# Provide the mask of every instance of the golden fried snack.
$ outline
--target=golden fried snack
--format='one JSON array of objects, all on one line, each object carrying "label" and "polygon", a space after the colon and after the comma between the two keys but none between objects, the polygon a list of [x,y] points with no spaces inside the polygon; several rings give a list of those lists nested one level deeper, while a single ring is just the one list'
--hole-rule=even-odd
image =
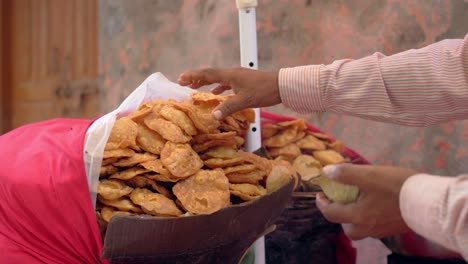
[{"label": "golden fried snack", "polygon": [[184,112],[169,105],[165,105],[167,106],[162,107],[159,113],[159,114],[167,120],[170,121],[179,127],[188,135],[192,136],[197,134],[197,130],[191,120]]},{"label": "golden fried snack", "polygon": [[297,130],[294,128],[290,129],[285,129],[278,133],[274,136],[270,138],[268,138],[263,141],[263,145],[267,147],[281,147],[285,146],[290,143],[292,143],[295,139],[297,135]]},{"label": "golden fried snack", "polygon": [[324,150],[327,148],[326,147],[325,143],[312,135],[307,135],[302,139],[296,142],[297,146],[302,149],[309,150]]},{"label": "golden fried snack", "polygon": [[206,92],[195,92],[191,94],[191,99],[193,100],[194,104],[194,105],[198,105],[202,104],[209,105],[215,107],[221,103],[222,102],[226,100],[226,97]]},{"label": "golden fried snack", "polygon": [[324,141],[330,142],[333,141],[333,137],[329,136],[329,135],[317,132],[307,131],[307,134],[311,135],[315,137]]},{"label": "golden fried snack", "polygon": [[278,190],[283,186],[287,184],[292,178],[290,169],[286,166],[280,165],[274,165],[270,173],[267,177],[266,182],[266,187],[267,193],[271,193],[276,191],[277,190]]},{"label": "golden fried snack", "polygon": [[239,144],[235,137],[233,137],[228,139],[212,140],[197,144],[193,144],[192,146],[193,150],[197,152],[197,153],[202,152],[214,147],[225,146],[223,147],[237,148],[238,144]]},{"label": "golden fried snack", "polygon": [[297,131],[302,131],[307,129],[307,126],[304,120],[302,119],[295,119],[295,120],[279,122],[276,124],[280,129],[287,128],[292,128],[296,130]]},{"label": "golden fried snack", "polygon": [[270,124],[266,124],[261,127],[261,135],[262,139],[265,139],[270,138],[277,134],[277,133],[279,130],[278,126],[275,124],[268,123]]},{"label": "golden fried snack", "polygon": [[129,148],[125,148],[127,149],[121,149],[105,150],[103,154],[103,159],[117,158],[128,157],[133,156],[135,153],[135,151]]},{"label": "golden fried snack", "polygon": [[178,178],[172,175],[168,172],[168,174],[145,174],[145,178],[146,177],[153,180],[163,182],[177,182],[181,180],[181,178]]},{"label": "golden fried snack", "polygon": [[282,156],[294,158],[300,155],[301,155],[301,150],[296,144],[292,143],[289,144],[283,147],[275,148],[269,148],[268,151],[270,155],[274,158],[279,157],[277,156]]},{"label": "golden fried snack", "polygon": [[177,177],[181,178],[185,178],[189,176],[194,174],[203,167],[203,162],[196,152],[187,144],[179,144],[168,141],[165,145],[161,153],[161,161],[165,168],[167,168],[171,174]]},{"label": "golden fried snack", "polygon": [[213,140],[223,140],[233,138],[237,135],[237,133],[233,131],[229,131],[231,132],[212,133],[210,134],[199,134],[195,136],[194,137],[194,142],[197,143],[201,143]]},{"label": "golden fried snack", "polygon": [[215,212],[230,205],[229,181],[221,169],[216,169],[214,170],[200,170],[194,175],[186,179],[175,184],[173,188],[173,192],[186,210],[194,214],[210,214]]},{"label": "golden fried snack", "polygon": [[118,161],[113,163],[114,166],[123,167],[130,167],[138,165],[140,163],[157,159],[157,156],[151,153],[147,153],[139,154],[141,153],[136,153],[132,156],[127,158],[121,159]]},{"label": "golden fried snack", "polygon": [[154,131],[149,129],[146,127],[142,125],[141,124],[138,128],[137,142],[140,147],[144,150],[148,152],[150,152],[154,154],[160,154],[162,149],[163,148],[166,141],[167,140],[163,139],[161,135]]},{"label": "golden fried snack", "polygon": [[204,112],[198,107],[194,105],[189,102],[181,102],[183,103],[174,104],[174,107],[186,113],[192,121],[194,125],[200,132],[205,133],[211,133],[217,131],[219,126],[220,122],[212,117],[211,112]]},{"label": "golden fried snack", "polygon": [[133,167],[113,174],[108,178],[113,179],[128,180],[138,175],[146,173],[150,171],[150,170],[140,167]]},{"label": "golden fried snack", "polygon": [[103,220],[107,222],[109,222],[111,218],[115,216],[116,215],[134,215],[133,213],[122,211],[118,211],[113,209],[113,208],[105,206],[105,207],[102,208],[100,214]]},{"label": "golden fried snack", "polygon": [[254,165],[258,168],[263,171],[268,175],[270,172],[272,168],[272,163],[268,160],[257,155],[253,153],[247,152],[240,150],[237,152],[243,157],[245,161]]},{"label": "golden fried snack", "polygon": [[339,153],[334,150],[328,149],[330,150],[326,150],[314,151],[313,155],[321,164],[325,166],[326,165],[333,164],[342,163],[346,162],[345,158]]},{"label": "golden fried snack", "polygon": [[153,160],[141,163],[140,165],[146,169],[161,174],[169,175],[170,173],[164,166],[161,160],[160,159],[156,159],[154,160]]},{"label": "golden fried snack", "polygon": [[119,160],[120,159],[116,157],[114,158],[106,158],[102,160],[102,162],[101,166],[105,166],[110,165]]},{"label": "golden fried snack", "polygon": [[202,156],[203,159],[215,158],[226,159],[235,158],[240,156],[235,148],[224,146],[217,146],[219,147],[215,147],[211,148],[205,152]]},{"label": "golden fried snack", "polygon": [[306,136],[306,132],[304,131],[298,131],[295,138],[294,137],[293,142],[296,142],[302,139]]},{"label": "golden fried snack", "polygon": [[106,145],[106,150],[119,149],[123,149],[129,147],[136,147],[137,125],[134,121],[127,117],[123,117],[117,120],[116,120],[113,127]]},{"label": "golden fried snack", "polygon": [[276,161],[286,161],[290,163],[292,163],[293,162],[295,158],[291,156],[286,156],[280,155],[275,158],[273,159]]},{"label": "golden fried snack", "polygon": [[152,107],[154,106],[147,104],[149,103],[144,103],[135,111],[126,116],[138,124],[143,124],[144,122],[144,118],[152,112]]},{"label": "golden fried snack", "polygon": [[223,170],[226,175],[230,173],[245,173],[253,171],[257,169],[257,168],[255,165],[251,164],[244,164],[236,166],[235,166],[223,168]]},{"label": "golden fried snack", "polygon": [[168,198],[161,194],[154,193],[147,189],[137,188],[132,191],[130,197],[131,201],[141,207],[145,213],[157,216],[179,216],[183,214],[183,213],[177,206],[174,201]]},{"label": "golden fried snack", "polygon": [[241,134],[244,128],[241,127],[241,123],[240,125],[239,122],[232,117],[230,116],[226,116],[220,123],[220,130],[225,131],[227,132],[232,131],[236,132],[237,134]]},{"label": "golden fried snack", "polygon": [[137,213],[142,213],[143,211],[133,203],[130,199],[121,197],[115,200],[109,200],[105,199],[101,196],[98,196],[98,199],[102,204],[116,208],[121,211],[131,211]]},{"label": "golden fried snack", "polygon": [[229,186],[231,195],[237,196],[238,197],[245,201],[249,201],[254,200],[266,194],[267,193],[266,189],[262,186],[261,185],[257,185],[251,184],[244,183],[240,184],[230,184]]},{"label": "golden fried snack", "polygon": [[127,195],[133,191],[133,188],[132,188],[128,186],[123,182],[119,180],[110,180],[104,179],[99,181],[97,188],[97,193],[104,198],[108,200],[114,200],[126,195]]},{"label": "golden fried snack", "polygon": [[339,140],[335,140],[337,141],[331,143],[327,143],[327,145],[329,148],[334,150],[338,152],[339,153],[343,153],[345,149],[345,146],[343,142]]},{"label": "golden fried snack", "polygon": [[293,166],[297,172],[301,175],[301,179],[305,181],[309,181],[311,179],[320,175],[322,170],[322,166],[321,163],[312,156],[308,155],[300,155],[294,160],[293,165]]},{"label": "golden fried snack", "polygon": [[164,187],[158,184],[155,180],[150,178],[145,175],[142,176],[137,176],[127,181],[126,182],[131,186],[135,188],[141,188],[150,187],[155,191],[165,196],[170,199],[174,198],[173,197],[172,193]]},{"label": "golden fried snack", "polygon": [[243,183],[258,184],[258,182],[262,180],[266,174],[266,172],[262,170],[254,170],[254,171],[242,173],[238,172],[235,172],[227,174],[226,176],[229,180],[230,183]]},{"label": "golden fried snack", "polygon": [[108,165],[106,166],[101,166],[100,173],[100,177],[106,176],[112,174],[113,174],[119,171],[120,170],[116,167],[112,165]]},{"label": "golden fried snack", "polygon": [[247,108],[234,113],[231,116],[236,120],[240,122],[243,126],[243,128],[247,128],[249,124],[255,122],[255,112],[252,110],[254,109]]},{"label": "golden fried snack", "polygon": [[185,134],[180,127],[169,121],[159,117],[155,117],[152,115],[148,115],[144,120],[147,127],[161,135],[164,139],[176,143],[185,143],[189,142],[192,138],[191,136]]},{"label": "golden fried snack", "polygon": [[244,159],[240,156],[238,157],[231,158],[227,159],[215,158],[208,159],[204,161],[205,166],[206,166],[213,169],[216,168],[221,168],[238,165],[243,163]]}]

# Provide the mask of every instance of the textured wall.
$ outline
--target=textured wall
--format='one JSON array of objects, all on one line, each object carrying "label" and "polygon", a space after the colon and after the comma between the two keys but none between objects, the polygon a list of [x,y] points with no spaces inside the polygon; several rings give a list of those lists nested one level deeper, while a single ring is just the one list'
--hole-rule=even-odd
[{"label": "textured wall", "polygon": [[[311,64],[331,63],[334,59],[357,58],[379,51],[389,55],[408,49],[421,47],[445,38],[462,38],[468,31],[468,2],[459,0],[318,0],[259,0],[260,5],[257,10],[257,20],[259,55],[259,65],[261,69],[277,69],[284,67]],[[110,111],[152,72],[160,71],[173,80],[185,69],[206,66],[236,67],[239,63],[239,49],[237,12],[234,0],[132,0],[100,0],[101,77],[104,94],[102,111]],[[279,106],[268,109],[275,112],[303,117],[313,124],[340,139],[369,159],[372,163],[405,166],[433,173],[453,175],[468,171],[468,121],[453,122],[425,128],[411,128],[328,114],[313,114],[301,116]],[[381,256],[377,253],[361,263],[376,263]]]}]

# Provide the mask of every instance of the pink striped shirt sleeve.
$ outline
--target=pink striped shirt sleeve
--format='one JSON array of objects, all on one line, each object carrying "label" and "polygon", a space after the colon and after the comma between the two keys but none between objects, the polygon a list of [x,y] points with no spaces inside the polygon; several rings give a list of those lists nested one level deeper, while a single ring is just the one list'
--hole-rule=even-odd
[{"label": "pink striped shirt sleeve", "polygon": [[328,111],[380,121],[389,122],[412,126],[426,126],[435,123],[468,118],[468,34],[463,39],[445,40],[420,49],[411,50],[390,56],[385,56],[379,53],[357,60],[338,60],[329,65],[313,65],[281,69],[279,73],[279,87],[282,103],[300,113]]},{"label": "pink striped shirt sleeve", "polygon": [[[378,53],[358,60],[338,60],[329,65],[314,65],[280,69],[279,74],[279,89],[283,104],[300,113],[328,111],[380,121],[412,126],[426,126],[435,123],[468,118],[468,33],[463,40],[445,40],[420,49],[412,50],[389,56]],[[423,236],[461,254],[468,260],[468,176],[444,177],[420,174],[411,177],[404,183],[400,196],[400,206],[403,218],[411,229]]]}]

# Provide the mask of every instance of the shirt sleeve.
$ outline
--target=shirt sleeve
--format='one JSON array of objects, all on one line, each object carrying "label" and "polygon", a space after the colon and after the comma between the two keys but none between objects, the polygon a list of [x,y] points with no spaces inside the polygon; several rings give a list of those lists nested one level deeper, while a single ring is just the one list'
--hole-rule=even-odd
[{"label": "shirt sleeve", "polygon": [[283,104],[300,113],[329,111],[341,114],[351,115],[378,121],[390,122],[412,126],[425,126],[440,122],[468,118],[468,56],[468,33],[464,39],[444,40],[420,49],[410,50],[390,56],[379,53],[357,60],[338,60],[329,65],[313,65],[290,68],[284,68],[279,71],[279,90]]},{"label": "shirt sleeve", "polygon": [[464,175],[456,177],[445,177],[420,174],[408,178],[403,185],[399,198],[402,217],[410,228],[418,234],[447,248],[460,253],[464,258],[468,260],[468,175]]}]

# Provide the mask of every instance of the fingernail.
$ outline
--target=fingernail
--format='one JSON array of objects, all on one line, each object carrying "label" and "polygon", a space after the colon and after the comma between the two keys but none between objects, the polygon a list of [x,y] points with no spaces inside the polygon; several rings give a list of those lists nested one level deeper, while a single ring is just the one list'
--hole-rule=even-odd
[{"label": "fingernail", "polygon": [[328,177],[332,178],[336,176],[337,172],[337,170],[338,166],[336,165],[328,165],[323,168],[323,170],[324,174]]},{"label": "fingernail", "polygon": [[215,110],[213,113],[214,118],[218,120],[220,120],[222,116],[222,112],[218,110]]}]

